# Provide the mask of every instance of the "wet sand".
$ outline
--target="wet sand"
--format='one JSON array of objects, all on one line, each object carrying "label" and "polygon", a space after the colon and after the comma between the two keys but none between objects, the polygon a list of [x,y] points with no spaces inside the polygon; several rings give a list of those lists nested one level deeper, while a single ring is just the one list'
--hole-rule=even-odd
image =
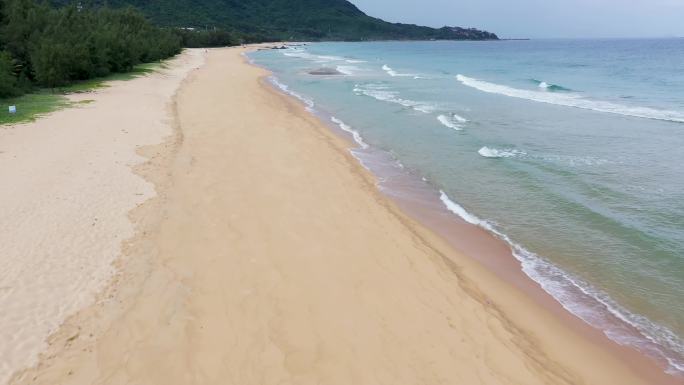
[{"label": "wet sand", "polygon": [[[176,130],[162,144],[141,149],[148,161],[135,167],[136,173],[155,185],[156,197],[145,201],[129,214],[137,233],[127,240],[116,266],[119,272],[95,304],[74,315],[51,338],[38,366],[14,376],[13,384],[350,384],[653,384],[627,362],[558,319],[556,315],[412,219],[377,189],[375,178],[348,152],[349,145],[292,99],[275,92],[263,79],[269,73],[245,63],[241,48],[210,50],[204,65],[186,77],[176,99],[170,99],[169,124]],[[126,84],[119,89],[126,96]]]},{"label": "wet sand", "polygon": [[[454,213],[449,211],[441,200],[439,191],[425,179],[408,170],[389,153],[369,146],[359,139],[354,137],[355,132],[341,129],[332,117],[317,111],[317,116],[326,124],[331,121],[336,124],[329,124],[331,130],[351,142],[350,151],[364,167],[376,176],[378,189],[405,213],[438,236],[456,251],[479,264],[507,283],[519,290],[555,316],[557,320],[578,333],[583,337],[598,344],[623,361],[651,384],[680,384],[683,378],[665,373],[668,363],[659,355],[649,355],[649,351],[638,351],[632,347],[620,345],[606,336],[603,331],[588,324],[565,308],[536,282],[524,273],[520,261],[513,255],[510,244],[486,229],[467,222]],[[643,338],[639,331],[615,316],[610,315],[606,317],[611,325],[633,333],[635,338]],[[586,298],[588,306],[595,304],[591,298]],[[577,291],[576,296],[580,299],[584,294]]]}]

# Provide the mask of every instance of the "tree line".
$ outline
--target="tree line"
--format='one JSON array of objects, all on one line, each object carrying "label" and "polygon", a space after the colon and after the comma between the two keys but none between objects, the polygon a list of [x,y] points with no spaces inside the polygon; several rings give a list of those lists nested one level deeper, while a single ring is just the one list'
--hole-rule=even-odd
[{"label": "tree line", "polygon": [[191,31],[172,28],[161,28],[150,23],[140,12],[133,8],[84,7],[76,3],[62,7],[52,7],[46,3],[39,3],[35,0],[0,0],[0,98],[20,95],[38,87],[59,87],[75,82],[119,72],[129,71],[137,64],[158,61],[178,54],[184,46],[196,47],[230,45],[238,43],[230,33],[222,31]]},{"label": "tree line", "polygon": [[[263,41],[332,41],[406,40],[496,40],[496,35],[489,32],[455,27],[436,28],[406,24],[387,22],[367,15],[348,0],[150,0],[79,0],[101,5],[106,4],[115,8],[129,6],[133,6],[139,9],[157,25],[172,27],[192,27],[203,29],[216,27],[231,31],[246,42]],[[75,0],[49,0],[56,4],[64,5]]]}]

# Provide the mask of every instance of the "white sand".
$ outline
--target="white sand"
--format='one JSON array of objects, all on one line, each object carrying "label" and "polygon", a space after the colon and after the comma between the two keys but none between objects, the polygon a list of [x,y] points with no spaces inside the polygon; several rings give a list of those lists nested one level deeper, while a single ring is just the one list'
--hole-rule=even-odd
[{"label": "white sand", "polygon": [[203,50],[187,51],[170,62],[168,67],[148,76],[127,81],[126,87],[116,86],[92,93],[78,95],[73,99],[91,99],[95,101],[81,107],[62,110],[36,122],[0,128],[0,339],[0,384],[4,384],[14,370],[34,365],[40,352],[46,348],[46,338],[70,315],[93,302],[95,296],[108,282],[114,271],[112,263],[121,253],[121,242],[134,234],[134,228],[126,213],[155,194],[153,185],[133,173],[131,167],[145,160],[135,152],[137,147],[159,143],[172,132],[168,108],[174,94],[189,71],[200,66],[203,61]]}]

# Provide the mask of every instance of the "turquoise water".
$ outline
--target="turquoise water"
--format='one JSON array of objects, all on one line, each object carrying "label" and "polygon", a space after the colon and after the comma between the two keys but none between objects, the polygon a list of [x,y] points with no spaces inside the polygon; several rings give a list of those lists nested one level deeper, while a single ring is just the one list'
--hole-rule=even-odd
[{"label": "turquoise water", "polygon": [[[667,363],[669,373],[684,373],[684,99],[684,39],[655,40],[558,40],[478,42],[321,43],[253,53],[251,59],[274,72],[274,83],[303,100],[310,109],[335,118],[334,122],[355,135],[359,144],[388,152],[409,170],[425,178],[440,194],[445,207],[469,222],[485,227],[510,243],[525,272],[571,312],[605,332],[608,337],[623,345],[631,345]],[[320,68],[337,69],[341,76],[311,76],[308,71]],[[617,317],[623,324],[609,321]]]}]

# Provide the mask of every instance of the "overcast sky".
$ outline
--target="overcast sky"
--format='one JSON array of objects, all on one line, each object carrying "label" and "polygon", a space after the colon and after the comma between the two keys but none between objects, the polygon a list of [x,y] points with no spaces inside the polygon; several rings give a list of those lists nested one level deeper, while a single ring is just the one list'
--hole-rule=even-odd
[{"label": "overcast sky", "polygon": [[684,37],[684,0],[350,0],[358,7],[370,15],[394,22],[404,22],[439,27],[444,25],[470,27],[475,27],[496,33],[501,37],[510,38],[529,37],[533,38],[558,37]]}]

